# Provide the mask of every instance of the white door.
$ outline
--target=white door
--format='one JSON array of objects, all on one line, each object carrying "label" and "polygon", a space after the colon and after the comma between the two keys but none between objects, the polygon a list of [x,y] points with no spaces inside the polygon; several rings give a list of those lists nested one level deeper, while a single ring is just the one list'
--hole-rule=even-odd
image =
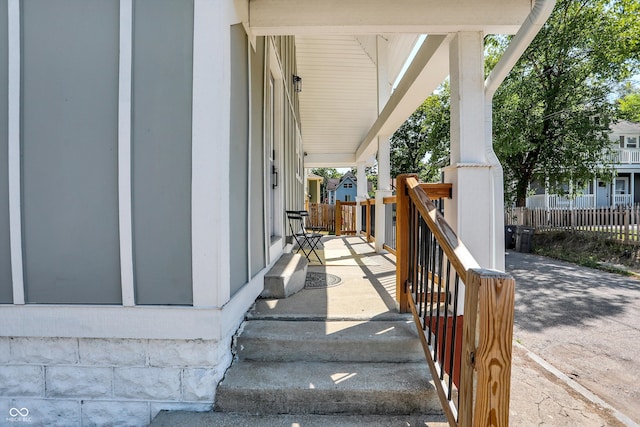
[{"label": "white door", "polygon": [[596,190],[596,207],[605,207],[610,206],[609,186],[606,182],[598,180]]},{"label": "white door", "polygon": [[269,48],[269,65],[267,72],[265,96],[265,133],[264,137],[265,163],[265,205],[266,238],[268,258],[268,263],[275,259],[283,250],[284,220],[283,186],[281,169],[283,165],[283,117],[283,79],[275,53],[275,47],[270,43]]}]

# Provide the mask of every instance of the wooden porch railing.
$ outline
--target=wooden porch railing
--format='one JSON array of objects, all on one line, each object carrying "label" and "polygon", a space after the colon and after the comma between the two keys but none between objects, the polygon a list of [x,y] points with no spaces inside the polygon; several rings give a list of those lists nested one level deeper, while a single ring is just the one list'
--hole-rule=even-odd
[{"label": "wooden porch railing", "polygon": [[335,207],[335,233],[337,237],[344,234],[357,234],[356,223],[356,214],[357,202],[343,202],[337,199]]},{"label": "wooden porch railing", "polygon": [[416,175],[400,175],[397,180],[397,239],[396,243],[397,261],[397,298],[402,312],[411,312],[418,328],[424,352],[446,416],[451,426],[508,426],[515,282],[512,277],[505,273],[480,268],[475,260],[447,223],[418,181]]},{"label": "wooden porch railing", "polygon": [[323,230],[330,233],[335,231],[335,205],[315,203],[310,203],[308,207],[309,215],[308,224],[316,229]]},{"label": "wooden porch railing", "polygon": [[361,207],[362,211],[362,217],[363,223],[361,229],[366,237],[368,243],[375,242],[375,234],[374,230],[375,222],[375,199],[367,199],[360,202]]},{"label": "wooden porch railing", "polygon": [[[396,196],[383,197],[383,203],[386,209],[385,218],[386,218],[385,239],[383,246],[386,250],[396,255]],[[448,183],[420,183],[419,185],[425,192],[430,199],[435,200],[439,200],[452,197],[452,184]]]}]

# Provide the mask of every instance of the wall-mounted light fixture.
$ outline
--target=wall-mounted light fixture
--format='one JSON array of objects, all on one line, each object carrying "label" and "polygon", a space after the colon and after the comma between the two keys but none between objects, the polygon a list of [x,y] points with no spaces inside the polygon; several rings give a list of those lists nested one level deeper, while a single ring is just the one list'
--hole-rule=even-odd
[{"label": "wall-mounted light fixture", "polygon": [[302,93],[302,79],[300,76],[294,75],[293,76],[293,84],[294,92],[300,93],[301,91]]}]

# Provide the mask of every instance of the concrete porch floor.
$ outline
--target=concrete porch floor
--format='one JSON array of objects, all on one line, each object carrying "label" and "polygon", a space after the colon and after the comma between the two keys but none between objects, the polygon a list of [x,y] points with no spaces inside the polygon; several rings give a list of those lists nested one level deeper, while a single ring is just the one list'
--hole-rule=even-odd
[{"label": "concrete porch floor", "polygon": [[338,276],[341,280],[337,285],[325,288],[304,289],[286,299],[259,299],[248,315],[249,319],[262,318],[266,319],[353,320],[385,320],[403,318],[409,318],[409,314],[399,314],[396,307],[395,296],[396,281],[395,270],[395,256],[389,253],[383,254],[376,254],[372,245],[362,238],[355,236],[327,236],[322,239],[324,247],[318,251],[323,263],[313,262],[314,256],[310,257],[312,261],[309,265],[308,272],[326,273]]}]

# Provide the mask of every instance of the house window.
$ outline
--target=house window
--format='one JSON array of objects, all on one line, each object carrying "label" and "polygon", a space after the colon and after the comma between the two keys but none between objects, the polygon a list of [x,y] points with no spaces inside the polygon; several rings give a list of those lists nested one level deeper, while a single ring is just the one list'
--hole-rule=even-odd
[{"label": "house window", "polygon": [[345,195],[345,202],[347,202],[351,201],[351,195]]},{"label": "house window", "polygon": [[344,186],[344,188],[352,188],[353,186],[353,184],[351,183],[345,183]]},{"label": "house window", "polygon": [[623,148],[638,148],[638,137],[636,136],[620,136],[620,147]]}]

